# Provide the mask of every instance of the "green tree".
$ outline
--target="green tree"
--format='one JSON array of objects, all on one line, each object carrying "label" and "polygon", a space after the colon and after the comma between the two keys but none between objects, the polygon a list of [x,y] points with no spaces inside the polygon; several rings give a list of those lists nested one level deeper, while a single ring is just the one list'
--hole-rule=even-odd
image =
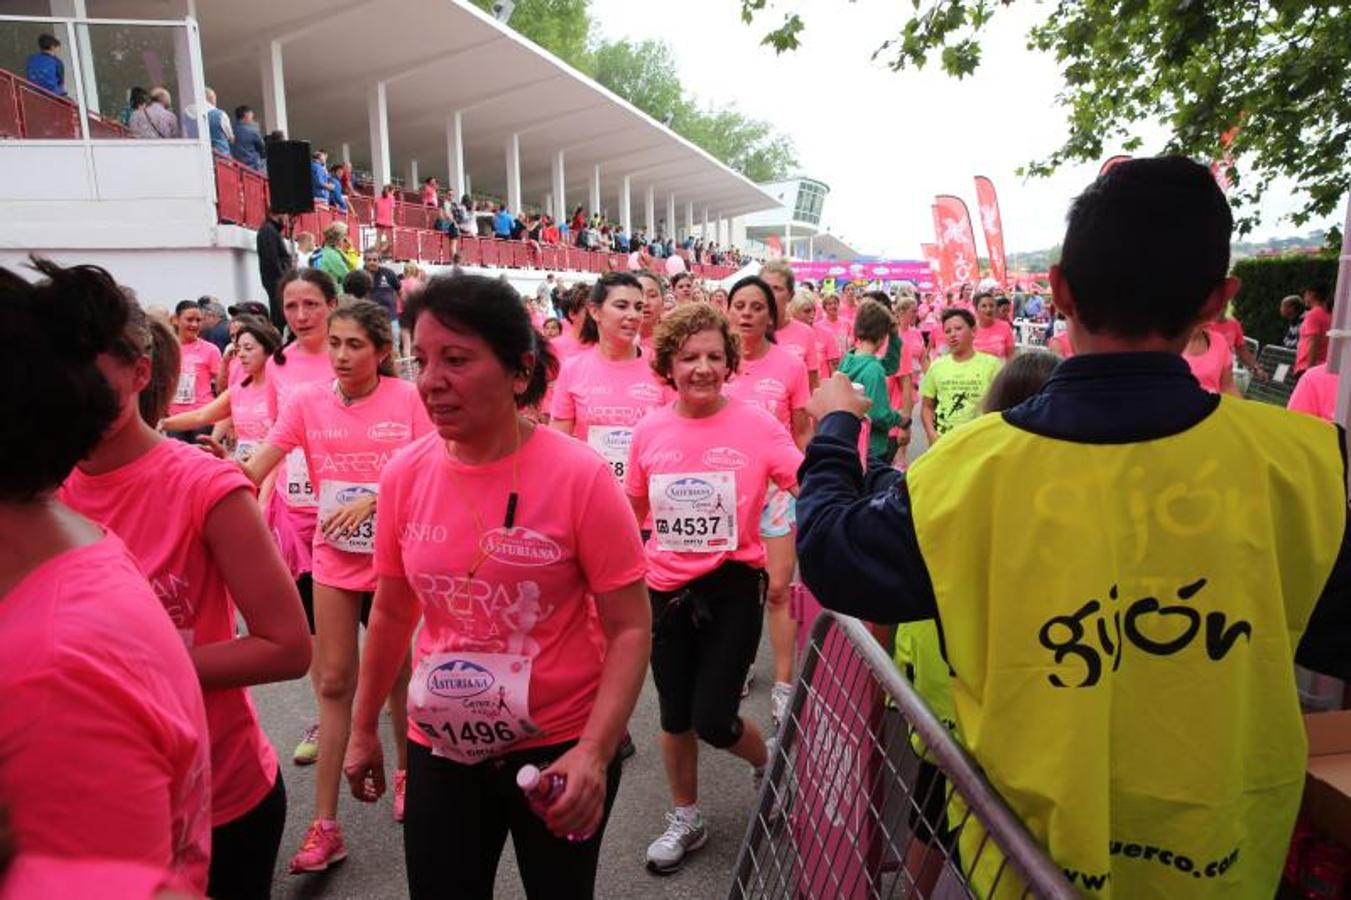
[{"label": "green tree", "polygon": [[665,42],[647,40],[635,45],[626,40],[600,42],[593,55],[595,80],[659,121],[670,124],[680,115],[686,102],[672,52]]},{"label": "green tree", "polygon": [[[1069,115],[1063,146],[1025,167],[1025,173],[1045,176],[1069,161],[1101,161],[1108,142],[1118,142],[1129,151],[1178,152],[1204,159],[1223,158],[1222,135],[1239,125],[1230,150],[1239,165],[1229,168],[1241,234],[1255,225],[1255,205],[1278,175],[1293,179],[1304,201],[1294,223],[1333,212],[1351,185],[1351,102],[1351,5],[1318,0],[1212,0],[1166,3],[1143,0],[1056,0],[1028,36],[1029,49],[1052,53],[1066,82],[1059,99]],[[895,70],[923,67],[935,55],[944,71],[959,78],[973,72],[981,61],[980,35],[995,14],[1014,0],[912,0],[913,10],[899,24],[899,31],[874,51]],[[763,39],[779,53],[796,48],[806,23],[794,12]],[[1145,120],[1164,123],[1172,132],[1164,146],[1145,148],[1134,128]],[[742,19],[750,24],[769,0],[741,0]]]},{"label": "green tree", "polygon": [[769,123],[746,116],[734,106],[717,107],[701,110],[691,103],[684,108],[673,124],[674,130],[754,182],[768,182],[786,177],[798,164],[794,148],[790,139],[775,132]]},{"label": "green tree", "polygon": [[[519,33],[574,67],[589,75],[593,72],[590,51],[592,22],[589,9],[589,0],[517,0],[508,24]],[[494,0],[471,0],[482,10],[491,13]]]}]

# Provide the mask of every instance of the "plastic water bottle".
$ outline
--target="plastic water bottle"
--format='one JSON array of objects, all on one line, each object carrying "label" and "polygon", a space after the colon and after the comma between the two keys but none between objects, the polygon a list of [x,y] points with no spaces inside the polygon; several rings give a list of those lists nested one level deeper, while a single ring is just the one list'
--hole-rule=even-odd
[{"label": "plastic water bottle", "polygon": [[[534,765],[526,764],[519,769],[516,776],[517,785],[524,793],[531,810],[542,820],[546,820],[548,811],[564,792],[566,785],[566,777],[558,774],[545,775]],[[566,835],[569,841],[579,842],[588,840],[595,834],[594,829],[586,833]]]}]

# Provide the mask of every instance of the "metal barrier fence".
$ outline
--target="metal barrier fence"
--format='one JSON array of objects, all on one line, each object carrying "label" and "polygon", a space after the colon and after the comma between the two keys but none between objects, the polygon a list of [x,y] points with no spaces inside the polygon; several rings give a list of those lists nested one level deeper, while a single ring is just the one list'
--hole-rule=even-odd
[{"label": "metal barrier fence", "polygon": [[866,626],[858,620],[826,612],[814,624],[801,669],[739,857],[730,899],[859,900],[878,898],[1018,897],[1073,898],[1079,895],[916,692]]}]

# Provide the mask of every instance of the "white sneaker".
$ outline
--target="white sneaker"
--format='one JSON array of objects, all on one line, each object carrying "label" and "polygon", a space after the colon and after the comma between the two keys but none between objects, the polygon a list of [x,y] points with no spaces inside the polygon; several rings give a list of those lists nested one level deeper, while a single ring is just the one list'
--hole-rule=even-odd
[{"label": "white sneaker", "polygon": [[783,682],[776,682],[772,687],[770,696],[771,706],[771,715],[775,732],[777,733],[787,713],[793,690],[793,685]]},{"label": "white sneaker", "polygon": [[700,813],[692,820],[687,820],[675,813],[666,813],[667,829],[650,844],[646,852],[646,862],[648,870],[656,874],[669,874],[681,869],[685,856],[707,844],[708,836],[703,817]]}]

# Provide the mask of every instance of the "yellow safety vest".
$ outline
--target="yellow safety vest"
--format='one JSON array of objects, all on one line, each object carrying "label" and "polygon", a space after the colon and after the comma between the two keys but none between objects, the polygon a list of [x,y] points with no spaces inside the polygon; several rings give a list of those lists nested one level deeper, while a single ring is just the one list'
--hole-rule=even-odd
[{"label": "yellow safety vest", "polygon": [[[1214,413],[1182,434],[1132,444],[1081,444],[1033,435],[992,414],[955,431],[914,463],[907,478],[919,544],[935,588],[960,733],[990,781],[1082,893],[1099,898],[1208,897],[1270,900],[1276,889],[1303,786],[1307,749],[1292,672],[1294,651],[1336,559],[1348,514],[1344,473],[1336,429],[1324,421],[1225,396]],[[972,879],[985,895],[998,862],[987,846]],[[970,864],[982,835],[973,819],[960,835],[965,866]],[[1016,897],[1019,887],[1006,872],[996,894]]]},{"label": "yellow safety vest", "polygon": [[[893,659],[898,668],[912,683],[916,691],[939,721],[952,733],[956,728],[956,713],[953,705],[949,667],[942,655],[937,624],[933,619],[899,624],[896,628]],[[912,733],[910,740],[916,752],[923,758],[928,758],[927,749],[917,733]]]}]

